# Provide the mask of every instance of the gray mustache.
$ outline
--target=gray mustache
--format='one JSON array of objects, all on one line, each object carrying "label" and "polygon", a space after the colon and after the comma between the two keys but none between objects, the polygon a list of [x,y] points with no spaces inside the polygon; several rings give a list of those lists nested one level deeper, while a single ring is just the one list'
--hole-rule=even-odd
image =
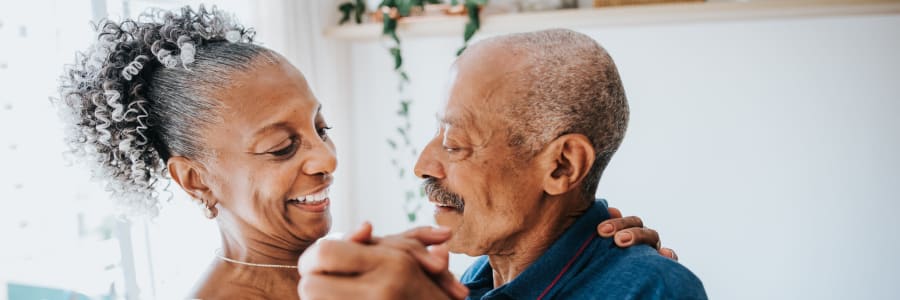
[{"label": "gray mustache", "polygon": [[465,204],[461,196],[446,189],[434,178],[427,178],[423,183],[423,187],[426,194],[431,200],[439,204],[453,207],[461,211],[463,210]]}]

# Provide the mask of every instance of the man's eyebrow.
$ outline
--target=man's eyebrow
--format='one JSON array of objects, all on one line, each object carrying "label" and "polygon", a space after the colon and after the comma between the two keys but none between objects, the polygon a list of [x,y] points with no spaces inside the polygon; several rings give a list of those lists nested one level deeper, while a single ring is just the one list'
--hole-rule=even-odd
[{"label": "man's eyebrow", "polygon": [[436,117],[438,121],[441,125],[449,125],[455,127],[465,127],[467,123],[466,123],[464,118],[458,117],[448,117],[444,115],[437,114]]}]

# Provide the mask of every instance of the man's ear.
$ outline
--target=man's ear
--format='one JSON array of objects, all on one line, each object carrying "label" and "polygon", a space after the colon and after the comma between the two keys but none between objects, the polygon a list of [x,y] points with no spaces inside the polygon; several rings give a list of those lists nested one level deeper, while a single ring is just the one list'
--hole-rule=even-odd
[{"label": "man's ear", "polygon": [[579,188],[590,170],[595,158],[595,154],[594,149],[587,137],[581,134],[566,134],[556,139],[546,146],[544,150],[539,155],[545,163],[545,175],[543,181],[543,187],[545,192],[550,195],[558,195],[566,193],[576,188]]},{"label": "man's ear", "polygon": [[194,199],[204,201],[211,201],[210,197],[212,197],[209,186],[207,186],[202,177],[203,168],[195,162],[185,157],[179,156],[172,156],[167,162],[167,167],[171,178],[185,191]]}]

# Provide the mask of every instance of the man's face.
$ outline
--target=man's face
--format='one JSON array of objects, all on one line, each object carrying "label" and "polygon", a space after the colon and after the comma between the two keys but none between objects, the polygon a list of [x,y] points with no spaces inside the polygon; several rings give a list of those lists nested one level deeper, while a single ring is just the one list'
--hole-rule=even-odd
[{"label": "man's face", "polygon": [[539,224],[527,224],[539,211],[538,203],[543,195],[539,173],[531,161],[515,156],[520,153],[509,145],[510,122],[501,114],[504,107],[513,103],[514,87],[508,82],[515,82],[511,70],[516,67],[514,60],[498,54],[496,49],[470,48],[466,55],[457,62],[448,100],[444,111],[440,115],[440,128],[438,133],[425,147],[415,167],[416,176],[426,179],[425,186],[430,200],[435,206],[435,218],[439,225],[453,228],[454,236],[449,242],[450,251],[472,255],[495,254],[509,249],[517,234]]}]

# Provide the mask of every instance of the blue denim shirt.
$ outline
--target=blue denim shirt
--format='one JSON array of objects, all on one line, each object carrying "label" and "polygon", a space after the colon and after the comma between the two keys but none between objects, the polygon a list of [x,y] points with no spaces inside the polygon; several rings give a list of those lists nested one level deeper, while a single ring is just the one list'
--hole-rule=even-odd
[{"label": "blue denim shirt", "polygon": [[493,287],[493,272],[486,255],[481,257],[462,275],[461,280],[470,290],[469,299],[707,299],[702,282],[689,270],[677,262],[661,256],[651,246],[639,245],[623,249],[617,247],[612,238],[602,238],[597,235],[596,225],[610,217],[605,200],[600,199],[553,243],[549,249],[512,281],[497,288]]}]

